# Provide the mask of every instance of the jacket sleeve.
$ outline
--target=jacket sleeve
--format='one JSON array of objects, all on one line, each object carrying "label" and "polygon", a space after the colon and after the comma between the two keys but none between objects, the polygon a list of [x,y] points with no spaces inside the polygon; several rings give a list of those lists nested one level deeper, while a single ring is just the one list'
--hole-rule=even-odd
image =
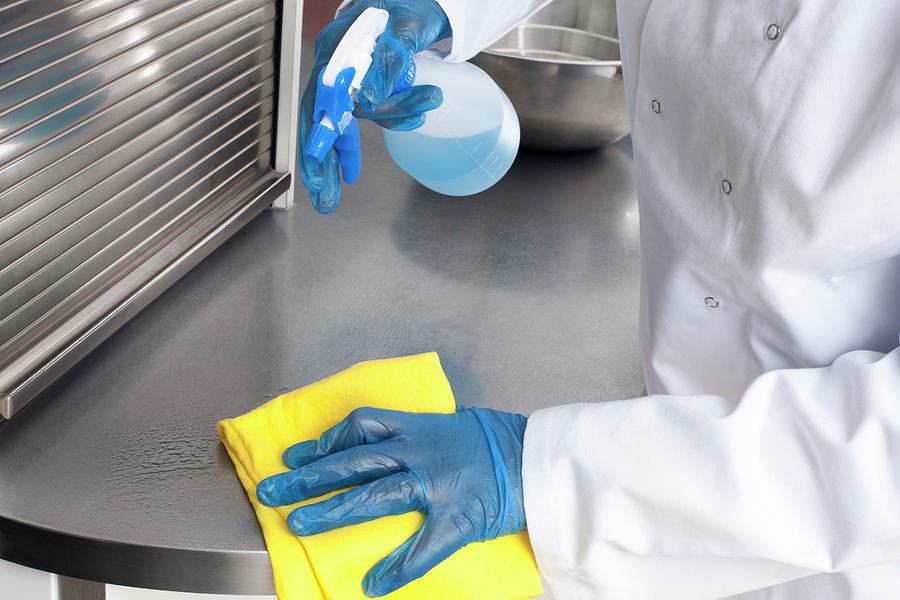
[{"label": "jacket sleeve", "polygon": [[461,62],[467,60],[502,37],[511,30],[521,21],[551,2],[550,0],[437,0],[438,4],[443,8],[448,17],[453,33],[450,50],[446,60]]},{"label": "jacket sleeve", "polygon": [[885,355],[864,350],[843,355],[829,367],[773,371],[758,378],[738,401],[712,396],[654,396],[624,401],[563,406],[536,412],[530,419],[526,432],[523,473],[529,532],[541,572],[554,597],[569,600],[694,600],[722,598],[815,574],[900,561],[900,351]]},{"label": "jacket sleeve", "polygon": [[[553,0],[436,0],[447,15],[453,32],[449,45],[442,43],[439,48],[449,61],[456,62],[466,61],[501,38],[523,20],[551,2]],[[353,0],[345,0],[338,8],[338,13],[348,6],[353,5]]]}]

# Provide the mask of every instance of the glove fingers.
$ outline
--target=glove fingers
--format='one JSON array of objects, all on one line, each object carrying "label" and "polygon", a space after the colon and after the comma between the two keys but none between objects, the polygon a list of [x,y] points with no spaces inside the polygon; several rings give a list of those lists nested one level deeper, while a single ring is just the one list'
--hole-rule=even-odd
[{"label": "glove fingers", "polygon": [[312,535],[386,516],[398,515],[424,509],[424,500],[422,488],[418,479],[406,472],[401,472],[339,494],[321,502],[300,507],[291,512],[287,520],[289,528],[297,535]]},{"label": "glove fingers", "polygon": [[391,441],[379,444],[359,446],[324,457],[314,462],[294,470],[267,478],[260,482],[257,488],[257,497],[265,506],[281,506],[321,496],[339,489],[370,482],[404,470],[402,464],[391,456]]},{"label": "glove fingers", "polygon": [[461,531],[448,519],[434,519],[429,516],[421,529],[387,557],[378,562],[364,577],[363,586],[365,593],[370,597],[378,597],[386,595],[419,578],[465,545]]},{"label": "glove fingers", "polygon": [[[321,165],[305,155],[305,149],[313,124],[312,119],[315,100],[315,80],[318,76],[315,72],[305,90],[301,102],[298,126],[299,130],[299,146],[298,159],[300,163],[302,179],[305,187],[312,192],[317,192],[324,188],[325,176],[324,161]],[[314,71],[321,71],[320,68]]]},{"label": "glove fingers", "polygon": [[339,205],[341,197],[339,163],[337,152],[333,149],[327,153],[322,163],[318,163],[306,155],[304,151],[313,125],[312,119],[315,102],[315,93],[320,67],[314,70],[301,101],[299,123],[299,148],[298,157],[302,182],[310,193],[311,201],[313,206],[318,213],[325,214],[331,212]]},{"label": "glove fingers", "polygon": [[359,446],[381,442],[392,437],[402,418],[396,411],[368,408],[358,408],[353,411],[339,423],[325,431],[317,440],[310,440],[298,443],[285,450],[282,458],[287,467],[294,469],[310,463],[328,455]]},{"label": "glove fingers", "polygon": [[341,199],[341,182],[339,170],[339,157],[337,151],[332,149],[326,156],[322,166],[322,170],[321,189],[316,191],[310,190],[311,203],[316,211],[320,214],[328,214],[334,211],[340,203]]},{"label": "glove fingers", "polygon": [[420,127],[425,123],[426,118],[424,114],[396,119],[392,119],[374,120],[373,122],[386,129],[390,129],[396,131],[409,131],[414,130]]},{"label": "glove fingers", "polygon": [[389,97],[403,76],[412,57],[412,51],[392,31],[388,30],[382,34],[379,38],[372,56],[373,60],[368,72],[362,81],[359,96],[361,104],[370,109],[379,104]]},{"label": "glove fingers", "polygon": [[381,103],[373,107],[366,107],[360,106],[355,112],[355,117],[372,120],[395,119],[420,115],[437,108],[443,103],[443,93],[439,87],[431,85],[419,85],[391,96]]}]

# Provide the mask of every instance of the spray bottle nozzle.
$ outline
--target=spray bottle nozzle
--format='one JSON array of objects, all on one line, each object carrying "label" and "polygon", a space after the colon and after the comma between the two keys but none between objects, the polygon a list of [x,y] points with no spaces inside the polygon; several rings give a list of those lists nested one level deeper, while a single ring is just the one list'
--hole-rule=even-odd
[{"label": "spray bottle nozzle", "polygon": [[[359,145],[359,128],[352,114],[355,107],[355,96],[372,62],[372,54],[378,37],[385,31],[389,18],[389,12],[369,6],[354,22],[345,34],[319,78],[313,117],[314,124],[309,135],[303,154],[321,164],[332,147],[338,150],[344,182],[353,183],[361,169],[361,151]],[[393,93],[411,87],[415,76],[415,63],[411,62],[403,79]]]},{"label": "spray bottle nozzle", "polygon": [[305,154],[317,163],[322,164],[327,153],[333,146],[338,137],[338,133],[333,129],[316,122],[311,131],[305,149]]}]

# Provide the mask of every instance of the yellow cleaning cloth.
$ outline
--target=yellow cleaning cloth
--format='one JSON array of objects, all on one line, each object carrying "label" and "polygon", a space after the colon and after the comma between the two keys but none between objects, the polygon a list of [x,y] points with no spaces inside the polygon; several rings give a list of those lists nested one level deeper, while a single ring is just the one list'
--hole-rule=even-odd
[{"label": "yellow cleaning cloth", "polygon": [[[220,422],[217,429],[259,519],[270,556],[279,600],[363,600],[362,579],[368,570],[418,530],[424,518],[418,512],[389,517],[308,537],[296,537],[287,527],[285,518],[295,506],[272,508],[259,504],[255,491],[260,479],[288,470],[281,461],[282,452],[290,445],[317,437],[357,407],[365,406],[414,412],[450,413],[456,409],[453,395],[436,353],[361,363],[322,381],[278,397],[242,416]],[[394,600],[510,600],[535,597],[543,592],[526,532],[487,542],[469,544],[423,577],[385,597]]]}]

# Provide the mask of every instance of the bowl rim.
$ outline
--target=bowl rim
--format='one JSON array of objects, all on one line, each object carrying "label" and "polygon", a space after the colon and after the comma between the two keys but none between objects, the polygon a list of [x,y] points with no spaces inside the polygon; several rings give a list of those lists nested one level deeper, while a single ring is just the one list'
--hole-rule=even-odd
[{"label": "bowl rim", "polygon": [[[497,49],[496,42],[481,52],[494,56],[539,63],[572,65],[593,66],[614,66],[621,67],[622,63],[621,58],[617,60],[610,60],[588,59],[584,60],[566,59],[557,59],[529,56],[512,53],[512,49]],[[530,28],[551,29],[571,32],[612,42],[619,46],[619,39],[614,37],[588,31],[581,29],[563,26],[535,23],[521,23],[507,33],[503,37],[515,31]]]}]

